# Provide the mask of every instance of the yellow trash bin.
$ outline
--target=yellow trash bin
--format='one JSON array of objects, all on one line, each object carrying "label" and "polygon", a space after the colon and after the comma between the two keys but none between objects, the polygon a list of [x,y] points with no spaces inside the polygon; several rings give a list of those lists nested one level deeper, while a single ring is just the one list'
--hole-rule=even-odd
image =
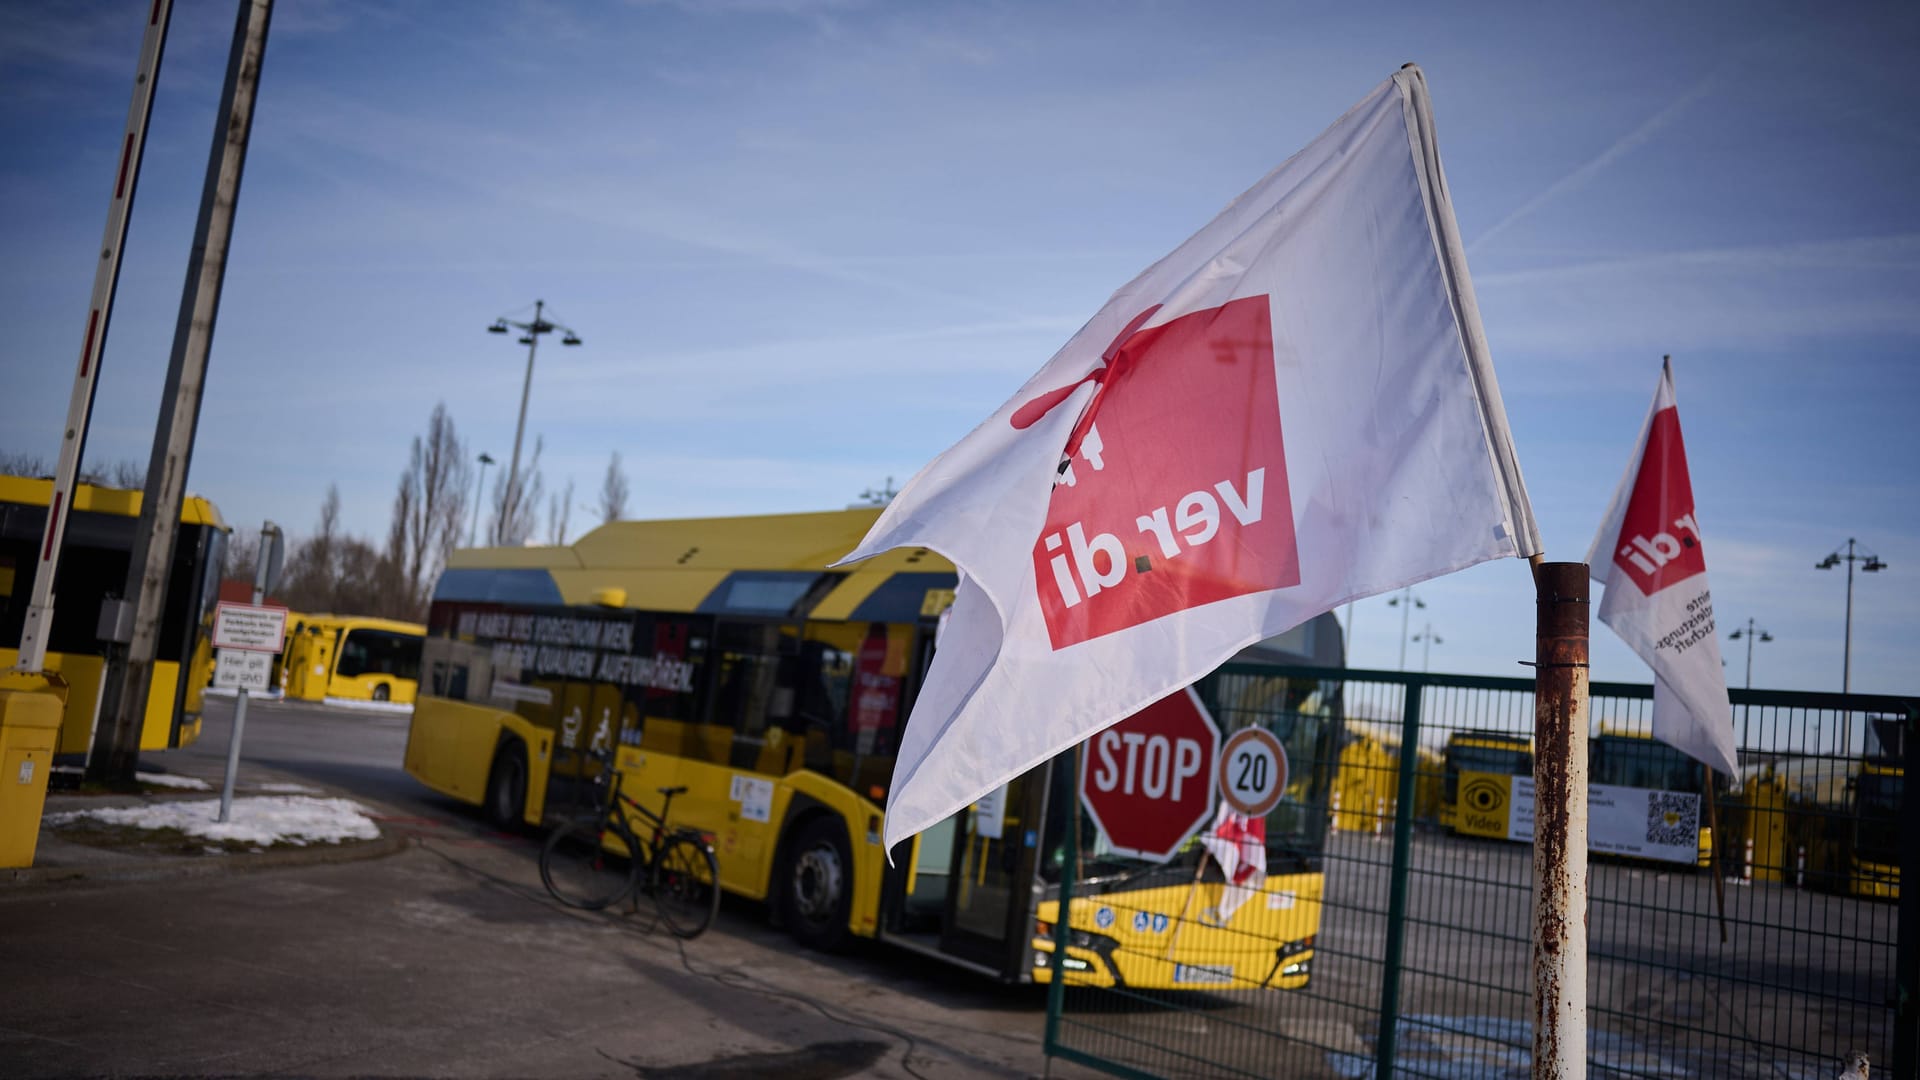
[{"label": "yellow trash bin", "polygon": [[30,677],[24,681],[12,681],[12,685],[0,684],[0,868],[21,868],[33,865],[53,755],[64,711],[64,698],[44,680]]}]

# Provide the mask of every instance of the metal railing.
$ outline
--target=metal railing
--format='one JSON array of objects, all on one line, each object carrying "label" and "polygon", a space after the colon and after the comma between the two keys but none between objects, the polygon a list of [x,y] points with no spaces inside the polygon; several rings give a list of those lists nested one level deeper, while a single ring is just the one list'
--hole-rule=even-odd
[{"label": "metal railing", "polygon": [[[1291,746],[1289,798],[1275,814],[1313,814],[1319,871],[1318,919],[1305,986],[1272,990],[1244,977],[1202,989],[1167,991],[1069,985],[1049,998],[1047,1052],[1121,1076],[1494,1077],[1525,1075],[1531,1059],[1531,680],[1234,664],[1204,679],[1198,689],[1225,733],[1253,724],[1284,726],[1306,711],[1332,721],[1310,754]],[[1913,1075],[1920,948],[1914,921],[1920,898],[1900,899],[1899,878],[1914,855],[1897,822],[1920,822],[1903,784],[1920,698],[1732,690],[1741,775],[1704,781],[1704,769],[1651,739],[1651,686],[1593,683],[1587,1069],[1603,1077],[1832,1077],[1847,1054],[1862,1049],[1889,1075]],[[1270,818],[1270,836],[1299,830]]]}]

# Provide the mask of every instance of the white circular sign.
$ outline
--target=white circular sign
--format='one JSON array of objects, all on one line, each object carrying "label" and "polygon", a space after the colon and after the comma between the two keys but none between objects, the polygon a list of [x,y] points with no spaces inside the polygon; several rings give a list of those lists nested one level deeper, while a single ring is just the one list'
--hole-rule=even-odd
[{"label": "white circular sign", "polygon": [[1277,737],[1263,727],[1241,729],[1230,736],[1223,747],[1219,772],[1219,789],[1226,802],[1237,811],[1250,817],[1263,817],[1277,805],[1288,781],[1288,762],[1284,746]]}]

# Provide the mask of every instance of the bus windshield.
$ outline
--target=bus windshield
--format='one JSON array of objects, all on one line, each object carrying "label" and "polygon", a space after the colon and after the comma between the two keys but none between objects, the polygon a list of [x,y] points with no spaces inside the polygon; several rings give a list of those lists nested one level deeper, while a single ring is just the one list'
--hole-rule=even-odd
[{"label": "bus windshield", "polygon": [[[1317,870],[1326,839],[1328,798],[1334,764],[1334,736],[1338,726],[1336,707],[1321,702],[1337,698],[1336,684],[1268,677],[1251,679],[1230,670],[1215,677],[1210,688],[1217,719],[1227,734],[1247,726],[1264,726],[1282,741],[1288,759],[1287,782],[1279,803],[1266,817],[1267,872],[1281,874]],[[1104,841],[1095,822],[1079,805],[1077,786],[1067,784],[1068,764],[1063,758],[1055,764],[1054,793],[1048,807],[1043,881],[1057,884],[1064,859],[1064,839],[1069,818],[1078,822],[1076,881],[1105,892],[1152,888],[1191,881],[1205,849],[1192,841],[1164,866],[1113,853]],[[1298,708],[1283,708],[1291,700]]]},{"label": "bus windshield", "polygon": [[1592,740],[1590,754],[1591,783],[1696,794],[1701,791],[1701,766],[1680,751],[1651,738],[1615,735],[1601,735]]},{"label": "bus windshield", "polygon": [[1453,745],[1446,750],[1446,762],[1450,772],[1464,771],[1497,774],[1522,775],[1531,773],[1533,769],[1532,754],[1526,750],[1483,746],[1471,746]]},{"label": "bus windshield", "polygon": [[1858,808],[1856,850],[1861,858],[1871,862],[1896,862],[1896,853],[1898,812],[1904,785],[1904,776],[1898,773],[1867,771],[1857,778],[1857,804]]}]

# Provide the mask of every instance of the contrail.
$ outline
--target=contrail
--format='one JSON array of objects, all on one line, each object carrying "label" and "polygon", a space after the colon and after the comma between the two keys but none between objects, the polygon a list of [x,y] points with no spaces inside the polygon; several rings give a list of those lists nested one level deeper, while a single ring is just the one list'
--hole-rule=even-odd
[{"label": "contrail", "polygon": [[1657,134],[1694,103],[1718,87],[1723,79],[1718,71],[1710,74],[1674,101],[1632,131],[1618,139],[1594,157],[1548,186],[1470,242],[1467,249],[1471,253],[1509,227],[1568,190],[1575,188]]}]

